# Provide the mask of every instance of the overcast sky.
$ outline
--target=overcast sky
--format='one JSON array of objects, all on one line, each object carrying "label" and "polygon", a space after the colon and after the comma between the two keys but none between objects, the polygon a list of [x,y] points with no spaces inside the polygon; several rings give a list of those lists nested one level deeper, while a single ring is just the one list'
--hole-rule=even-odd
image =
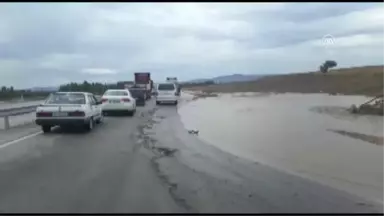
[{"label": "overcast sky", "polygon": [[[151,72],[155,81],[164,80],[166,76],[176,76],[181,80],[186,80],[238,73],[249,74],[264,74],[302,72],[317,70],[321,62],[328,59],[335,59],[341,67],[384,64],[384,10],[383,3],[97,3],[1,3],[0,10],[0,85],[12,85],[18,88],[41,86],[53,86],[72,81],[80,81],[84,80],[110,82],[118,80],[132,80],[134,72]],[[323,40],[324,36],[332,39]]]}]

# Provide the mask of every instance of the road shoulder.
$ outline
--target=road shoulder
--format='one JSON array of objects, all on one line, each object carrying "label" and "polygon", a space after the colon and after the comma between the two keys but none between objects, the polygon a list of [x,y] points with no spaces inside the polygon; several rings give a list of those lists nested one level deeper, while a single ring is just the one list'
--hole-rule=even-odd
[{"label": "road shoulder", "polygon": [[2,145],[6,144],[15,140],[17,140],[30,135],[33,134],[37,133],[41,131],[40,127],[34,124],[27,124],[29,125],[25,125],[17,127],[12,128],[8,130],[0,130],[0,149]]}]

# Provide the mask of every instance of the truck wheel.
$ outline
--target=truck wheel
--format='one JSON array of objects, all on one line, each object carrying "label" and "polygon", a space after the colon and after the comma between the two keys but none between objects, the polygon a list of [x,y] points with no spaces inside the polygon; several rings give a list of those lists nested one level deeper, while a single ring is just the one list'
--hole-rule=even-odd
[{"label": "truck wheel", "polygon": [[42,129],[44,133],[49,133],[51,130],[51,126],[45,125],[44,126],[43,124]]}]

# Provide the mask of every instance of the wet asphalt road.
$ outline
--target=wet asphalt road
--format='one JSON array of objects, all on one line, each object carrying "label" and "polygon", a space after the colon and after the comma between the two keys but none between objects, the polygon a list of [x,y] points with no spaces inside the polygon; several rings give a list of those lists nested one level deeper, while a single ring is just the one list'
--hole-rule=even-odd
[{"label": "wet asphalt road", "polygon": [[106,118],[104,123],[98,126],[91,132],[86,134],[77,132],[56,130],[50,134],[39,134],[0,149],[0,212],[79,213],[124,213],[208,212],[212,213],[225,212],[261,212],[265,213],[276,212],[383,212],[382,206],[302,178],[284,173],[268,166],[247,161],[231,155],[201,142],[196,135],[189,134],[182,126],[175,106],[157,106],[151,101],[145,107],[141,107],[134,117],[113,116]]}]

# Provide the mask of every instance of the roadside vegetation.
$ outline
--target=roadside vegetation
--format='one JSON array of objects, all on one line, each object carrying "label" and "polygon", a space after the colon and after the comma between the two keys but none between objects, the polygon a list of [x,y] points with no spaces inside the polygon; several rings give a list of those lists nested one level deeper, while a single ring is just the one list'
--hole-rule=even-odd
[{"label": "roadside vegetation", "polygon": [[114,84],[106,84],[95,82],[90,83],[86,81],[82,82],[84,83],[76,83],[74,82],[62,85],[59,87],[59,91],[68,91],[85,92],[89,92],[95,94],[99,94],[97,95],[103,94],[106,90],[110,89],[114,89],[118,88],[119,84],[120,83]]},{"label": "roadside vegetation", "polygon": [[0,101],[4,101],[19,100],[22,98],[25,100],[37,100],[42,99],[48,96],[49,93],[47,92],[33,92],[26,90],[15,90],[12,86],[10,87],[2,86],[0,92]]},{"label": "roadside vegetation", "polygon": [[[52,92],[46,91],[39,91],[21,90],[17,90],[12,87],[3,86],[0,91],[0,101],[4,101],[21,100],[21,99],[26,100],[39,100],[44,99]],[[96,83],[98,82],[90,83],[86,81],[82,83],[75,83],[75,82],[62,85],[59,87],[59,91],[70,91],[85,92],[89,92],[100,95],[104,93],[108,89],[113,89],[118,87],[119,83],[115,84],[110,84]]]}]

